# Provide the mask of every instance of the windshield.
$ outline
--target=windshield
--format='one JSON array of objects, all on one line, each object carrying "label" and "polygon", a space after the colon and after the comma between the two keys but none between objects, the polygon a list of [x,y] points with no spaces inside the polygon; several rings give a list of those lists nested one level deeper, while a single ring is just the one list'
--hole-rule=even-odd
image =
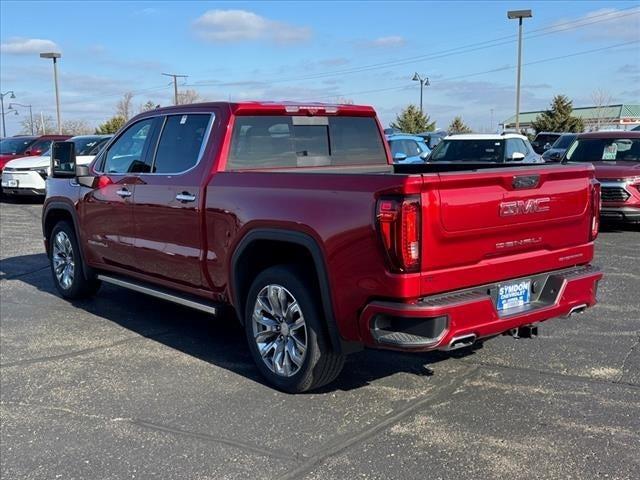
[{"label": "windshield", "polygon": [[96,155],[99,151],[102,146],[106,143],[109,138],[99,137],[85,137],[81,138],[75,138],[70,140],[75,144],[76,156],[85,156]]},{"label": "windshield", "polygon": [[544,145],[548,143],[552,144],[558,139],[559,135],[557,134],[538,134],[535,139],[536,144]]},{"label": "windshield", "polygon": [[566,160],[574,162],[618,161],[623,161],[640,162],[640,138],[608,138],[604,139],[592,138],[579,139],[571,145],[566,155]]},{"label": "windshield", "polygon": [[445,139],[438,144],[433,151],[429,159],[431,162],[444,161],[494,162],[503,162],[504,158],[504,140],[490,140],[486,139],[472,140],[467,140]]},{"label": "windshield", "polygon": [[557,149],[564,149],[568,148],[571,143],[572,143],[574,139],[575,141],[576,135],[561,135],[552,146],[552,148]]},{"label": "windshield", "polygon": [[34,139],[33,137],[23,137],[21,138],[11,138],[3,139],[0,143],[0,154],[9,154],[13,155],[20,154],[24,153],[27,148],[33,143]]}]

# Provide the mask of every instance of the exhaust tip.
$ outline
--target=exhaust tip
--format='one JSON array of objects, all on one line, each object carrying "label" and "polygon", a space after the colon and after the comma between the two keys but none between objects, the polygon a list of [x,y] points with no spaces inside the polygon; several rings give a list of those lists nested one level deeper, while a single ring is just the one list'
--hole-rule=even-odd
[{"label": "exhaust tip", "polygon": [[449,351],[467,347],[472,346],[475,342],[478,337],[474,334],[468,334],[452,338],[448,345],[443,350]]},{"label": "exhaust tip", "polygon": [[564,318],[569,318],[575,314],[579,314],[584,312],[588,307],[588,305],[587,304],[583,304],[572,307],[568,314]]}]

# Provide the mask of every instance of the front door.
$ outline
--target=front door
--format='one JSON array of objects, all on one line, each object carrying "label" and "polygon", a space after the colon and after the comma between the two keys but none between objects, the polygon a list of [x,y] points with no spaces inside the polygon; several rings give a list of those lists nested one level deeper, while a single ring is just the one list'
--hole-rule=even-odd
[{"label": "front door", "polygon": [[186,114],[169,115],[160,119],[159,134],[156,151],[151,156],[151,171],[147,174],[139,174],[134,200],[135,242],[138,269],[143,273],[170,282],[176,282],[191,288],[205,288],[202,276],[202,255],[203,247],[201,226],[202,210],[201,200],[203,182],[211,162],[201,160],[213,120],[213,113],[190,113]]},{"label": "front door", "polygon": [[90,263],[101,263],[131,270],[135,264],[134,243],[135,232],[133,214],[133,199],[138,181],[138,173],[150,169],[145,161],[155,120],[151,118],[139,121],[127,128],[100,158],[94,167],[98,176],[97,187],[85,194],[81,202],[83,222],[84,251]]}]

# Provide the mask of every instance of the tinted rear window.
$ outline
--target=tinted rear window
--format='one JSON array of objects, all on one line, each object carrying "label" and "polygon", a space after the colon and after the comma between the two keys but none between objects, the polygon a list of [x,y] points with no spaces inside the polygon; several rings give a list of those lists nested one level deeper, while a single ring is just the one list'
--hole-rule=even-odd
[{"label": "tinted rear window", "polygon": [[238,116],[235,121],[227,167],[228,170],[234,170],[268,168],[278,168],[383,164],[387,163],[385,151],[375,118],[369,117],[303,117],[281,116]]},{"label": "tinted rear window", "polygon": [[433,162],[442,161],[459,161],[482,162],[504,162],[504,140],[473,139],[459,140],[452,139],[448,140],[445,139],[437,145],[430,156],[429,160]]}]

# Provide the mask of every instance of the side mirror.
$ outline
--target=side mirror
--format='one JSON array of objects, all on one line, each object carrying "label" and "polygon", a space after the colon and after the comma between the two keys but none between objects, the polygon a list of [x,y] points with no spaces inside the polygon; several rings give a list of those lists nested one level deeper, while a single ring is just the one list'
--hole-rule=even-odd
[{"label": "side mirror", "polygon": [[427,160],[431,152],[427,151],[420,153],[420,158],[423,160]]},{"label": "side mirror", "polygon": [[57,178],[71,178],[76,177],[76,161],[75,144],[72,142],[54,142],[52,147],[51,160],[51,169],[52,177]]},{"label": "side mirror", "polygon": [[526,155],[520,152],[513,152],[509,159],[513,161],[519,161],[524,160],[525,156]]},{"label": "side mirror", "polygon": [[399,152],[394,155],[394,161],[401,161],[406,160],[407,156],[406,154]]},{"label": "side mirror", "polygon": [[90,188],[94,188],[95,181],[95,177],[91,174],[91,170],[89,165],[76,165],[75,173],[76,175],[76,182],[80,185]]},{"label": "side mirror", "polygon": [[548,142],[545,144],[544,144],[543,148],[545,151],[551,148],[552,145]]}]

